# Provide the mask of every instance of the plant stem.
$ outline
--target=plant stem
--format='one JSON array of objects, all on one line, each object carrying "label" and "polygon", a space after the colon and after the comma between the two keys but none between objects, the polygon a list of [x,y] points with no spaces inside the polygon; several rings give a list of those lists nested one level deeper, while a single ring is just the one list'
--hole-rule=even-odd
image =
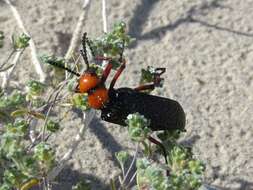
[{"label": "plant stem", "polygon": [[122,180],[122,184],[123,186],[129,174],[133,167],[137,157],[139,149],[139,143],[137,143],[136,146],[136,148],[134,156],[130,165],[125,176],[124,177],[123,182]]},{"label": "plant stem", "polygon": [[0,67],[1,70],[6,64],[7,64],[10,59],[14,54],[16,50],[14,49],[13,49],[10,54],[9,54],[7,58]]},{"label": "plant stem", "polygon": [[[31,49],[31,56],[32,62],[35,68],[35,70],[39,76],[40,78],[40,82],[44,82],[46,77],[45,73],[43,71],[39,61],[37,57],[37,54],[35,45],[33,40],[32,37],[29,41],[29,45]],[[9,0],[4,0],[6,4],[8,4],[12,12],[14,17],[16,20],[19,27],[23,32],[25,34],[28,36],[30,36],[25,27],[24,26],[23,22],[19,13],[16,8],[12,4]]]},{"label": "plant stem", "polygon": [[[90,5],[90,0],[84,0],[83,8],[82,12],[79,17],[76,27],[73,33],[73,37],[72,38],[68,49],[66,54],[64,58],[65,58],[66,62],[65,63],[65,67],[67,67],[67,63],[70,58],[71,58],[73,51],[77,48],[79,40],[81,35],[82,29],[83,24],[87,17],[87,15]],[[67,70],[65,73],[65,78],[67,78],[68,74]]]},{"label": "plant stem", "polygon": [[103,32],[106,33],[107,33],[107,19],[106,4],[106,0],[102,0],[102,11],[103,25]]},{"label": "plant stem", "polygon": [[24,51],[24,49],[20,51],[17,51],[17,52],[13,60],[12,65],[13,65],[12,68],[11,68],[7,71],[2,73],[3,81],[2,79],[2,84],[1,86],[3,90],[6,88],[9,83],[9,79],[11,78],[11,75],[15,68],[20,58]]},{"label": "plant stem", "polygon": [[[107,33],[107,27],[108,29],[107,24],[107,19],[106,4],[106,0],[102,0],[102,12],[103,26],[103,32],[106,33]],[[105,67],[107,63],[108,62],[104,60],[102,63],[102,67],[105,68]],[[104,58],[105,57],[108,55],[104,54]]]},{"label": "plant stem", "polygon": [[116,190],[115,181],[112,179],[110,179],[110,182],[111,190]]}]

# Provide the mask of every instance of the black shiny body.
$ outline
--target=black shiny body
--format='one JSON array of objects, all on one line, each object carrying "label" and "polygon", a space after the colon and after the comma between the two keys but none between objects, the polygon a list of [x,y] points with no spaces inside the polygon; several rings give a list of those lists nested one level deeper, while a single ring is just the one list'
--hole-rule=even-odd
[{"label": "black shiny body", "polygon": [[101,109],[101,118],[106,121],[111,123],[120,124],[118,125],[126,126],[125,122],[128,115],[138,112],[146,118],[150,120],[150,127],[153,131],[162,130],[173,130],[177,129],[184,130],[185,126],[185,114],[180,104],[176,101],[170,99],[157,96],[150,95],[130,88],[121,88],[109,90],[109,101],[105,106],[105,107]]}]

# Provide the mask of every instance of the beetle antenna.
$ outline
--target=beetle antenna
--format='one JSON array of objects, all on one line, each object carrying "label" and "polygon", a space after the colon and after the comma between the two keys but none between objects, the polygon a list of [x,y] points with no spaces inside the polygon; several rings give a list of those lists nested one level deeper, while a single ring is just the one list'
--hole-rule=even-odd
[{"label": "beetle antenna", "polygon": [[95,52],[91,44],[93,42],[87,38],[86,37],[87,41],[86,41],[89,48],[93,57],[95,58],[96,56]]},{"label": "beetle antenna", "polygon": [[80,52],[83,58],[86,65],[87,66],[86,71],[89,69],[89,64],[87,56],[87,51],[86,47],[87,37],[86,38],[87,34],[88,33],[84,33],[83,35],[82,42],[82,48],[84,48],[80,50]]},{"label": "beetle antenna", "polygon": [[65,70],[77,76],[80,76],[80,74],[76,72],[71,69],[66,67],[59,63],[51,60],[47,60],[49,61],[45,62],[49,64],[57,67]]}]

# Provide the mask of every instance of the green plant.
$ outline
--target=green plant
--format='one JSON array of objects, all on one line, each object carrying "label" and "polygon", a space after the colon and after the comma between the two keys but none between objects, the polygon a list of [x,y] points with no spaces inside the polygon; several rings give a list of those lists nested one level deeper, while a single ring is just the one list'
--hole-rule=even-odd
[{"label": "green plant", "polygon": [[[12,35],[12,50],[10,54],[9,54],[7,58],[0,66],[0,72],[4,72],[14,67],[20,57],[25,49],[25,48],[29,46],[30,37],[27,35],[23,33],[22,34],[18,36],[14,35]],[[18,55],[18,57],[14,63],[8,65],[9,60],[11,59],[14,54]],[[0,32],[0,48],[3,46],[3,42],[4,36],[2,32]]]},{"label": "green plant", "polygon": [[24,49],[29,46],[29,42],[30,38],[29,36],[23,33],[19,36],[18,36],[13,35],[12,37],[12,41],[14,50],[18,51]]},{"label": "green plant", "polygon": [[126,34],[126,24],[123,22],[119,22],[115,24],[114,25],[112,31],[113,32],[106,33],[102,36],[98,38],[91,40],[89,40],[90,45],[92,48],[94,52],[92,53],[95,55],[102,55],[106,54],[108,57],[112,58],[112,63],[114,67],[112,68],[116,69],[120,64],[119,59],[122,54],[124,51],[125,47],[126,47],[134,40],[130,36]]},{"label": "green plant", "polygon": [[[9,89],[6,92],[4,88],[0,93],[0,122],[4,127],[0,132],[1,137],[0,156],[0,190],[14,189],[28,190],[35,185],[47,183],[47,179],[52,181],[57,175],[57,169],[67,160],[57,160],[54,147],[48,140],[53,134],[57,135],[57,132],[63,127],[60,116],[52,117],[52,111],[55,107],[60,108],[67,108],[66,113],[73,108],[76,108],[84,111],[90,110],[87,101],[87,94],[76,94],[73,90],[76,85],[76,77],[69,74],[66,78],[62,71],[53,67],[54,71],[54,78],[58,78],[55,83],[46,83],[34,80],[31,80],[26,83],[26,91],[21,91]],[[134,183],[137,189],[149,188],[159,190],[167,189],[178,190],[185,189],[187,190],[196,189],[202,184],[202,177],[204,170],[204,165],[193,156],[191,150],[177,143],[178,138],[182,132],[177,130],[168,132],[153,132],[148,127],[150,123],[149,118],[146,118],[138,113],[135,113],[128,116],[127,121],[129,137],[136,143],[136,150],[135,155],[129,167],[128,162],[130,155],[126,150],[115,154],[121,168],[122,174],[119,179],[121,189],[127,189]],[[115,24],[112,32],[106,33],[101,37],[89,40],[90,45],[93,51],[92,53],[96,56],[105,54],[113,59],[114,70],[119,66],[121,57],[125,59],[123,55],[125,48],[134,40],[126,34],[126,25],[122,22]],[[67,66],[65,64],[71,64],[71,68],[83,69],[81,64],[60,58],[53,55],[49,56],[45,55],[40,58],[44,63],[53,62],[57,65]],[[23,51],[29,44],[30,37],[24,34],[18,37],[13,37],[13,49],[15,53]],[[168,164],[159,161],[162,152],[159,147],[152,146],[148,139],[151,135],[159,138],[166,149]],[[142,69],[142,76],[139,83],[144,83],[152,81],[155,73],[151,66],[146,69]],[[74,190],[89,189],[89,184],[81,182],[72,188]],[[92,66],[96,69],[97,73],[101,75],[102,67],[94,63]],[[129,176],[131,168],[136,164],[137,170],[133,176]],[[111,180],[112,190],[117,188],[115,180]],[[83,132],[77,135],[78,139],[82,139]],[[5,64],[9,61],[2,63],[2,68],[6,69]]]},{"label": "green plant", "polygon": [[[144,154],[144,158],[139,158],[135,156],[137,171],[136,176],[137,189],[171,190],[193,190],[198,189],[202,185],[205,168],[204,164],[200,161],[194,158],[192,153],[190,149],[181,145],[176,142],[179,137],[181,132],[177,130],[168,132],[167,131],[157,134],[160,139],[165,147],[167,156],[168,164],[163,164],[154,160],[152,154],[158,154],[152,151],[152,147],[148,145],[148,136],[152,133],[147,127],[149,123],[148,120],[138,113],[127,116],[127,120],[129,135],[131,139],[138,142],[142,142],[144,146],[144,153],[147,152],[150,154]],[[117,155],[117,158],[121,166],[123,178],[126,179],[127,175],[124,171],[126,161],[127,157],[127,153]],[[122,189],[127,189],[132,181],[130,180],[129,184],[125,183],[124,179],[121,183]]]}]

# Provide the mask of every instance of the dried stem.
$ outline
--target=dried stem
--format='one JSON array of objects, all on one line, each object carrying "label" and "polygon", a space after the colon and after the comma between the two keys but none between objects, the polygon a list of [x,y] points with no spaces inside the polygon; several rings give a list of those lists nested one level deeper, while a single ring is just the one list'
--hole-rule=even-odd
[{"label": "dried stem", "polygon": [[[76,27],[73,33],[73,36],[70,43],[69,47],[65,56],[66,64],[65,66],[67,67],[67,63],[68,61],[72,56],[73,51],[77,48],[78,44],[79,39],[80,41],[82,31],[82,27],[84,23],[84,22],[87,17],[88,10],[90,6],[90,0],[84,0],[83,10],[80,16],[79,17]],[[65,78],[66,76],[66,79],[68,74],[66,70],[65,74]]]},{"label": "dried stem", "polygon": [[135,178],[137,174],[137,171],[135,171],[135,172],[129,181],[128,185],[126,185],[126,188],[129,188]]},{"label": "dried stem", "polygon": [[[29,41],[29,45],[31,49],[31,56],[32,62],[35,68],[35,70],[39,76],[40,78],[40,82],[44,82],[46,77],[45,73],[43,71],[39,61],[37,57],[36,48],[33,40],[32,37]],[[30,36],[28,32],[24,26],[23,22],[20,15],[17,10],[12,4],[9,0],[4,0],[6,4],[8,4],[12,12],[14,17],[16,20],[19,27],[22,31],[25,34],[29,36]]]},{"label": "dried stem", "polygon": [[[106,0],[102,0],[102,12],[103,26],[103,32],[106,33],[107,33],[107,19],[106,4]],[[104,60],[102,63],[102,67],[105,68],[105,67],[107,63],[108,62]],[[105,57],[108,55],[104,54],[104,58]]]},{"label": "dried stem", "polygon": [[137,143],[136,146],[135,153],[131,163],[129,167],[125,176],[124,177],[121,185],[123,186],[125,182],[126,181],[128,176],[134,165],[137,158],[138,153],[139,149],[139,143]]},{"label": "dried stem", "polygon": [[42,130],[42,139],[44,142],[45,138],[46,127],[48,120],[48,119],[52,109],[53,109],[54,106],[58,96],[59,96],[60,92],[62,91],[65,86],[67,82],[66,80],[59,85],[59,89],[55,92],[55,96],[52,103],[49,108],[47,112],[46,116]]},{"label": "dried stem", "polygon": [[14,58],[13,57],[13,61],[11,65],[13,65],[12,68],[11,68],[7,71],[6,71],[1,74],[3,79],[2,80],[2,86],[1,84],[2,89],[5,89],[9,83],[9,78],[10,80],[11,75],[15,68],[20,58],[24,51],[24,49],[20,51],[17,51],[17,52]]},{"label": "dried stem", "polygon": [[0,67],[0,69],[4,69],[2,68],[7,64],[10,59],[14,54],[16,51],[17,50],[13,49],[10,54],[9,54],[7,58]]},{"label": "dried stem", "polygon": [[103,25],[103,32],[107,33],[107,19],[106,4],[106,0],[102,0],[102,11]]}]

